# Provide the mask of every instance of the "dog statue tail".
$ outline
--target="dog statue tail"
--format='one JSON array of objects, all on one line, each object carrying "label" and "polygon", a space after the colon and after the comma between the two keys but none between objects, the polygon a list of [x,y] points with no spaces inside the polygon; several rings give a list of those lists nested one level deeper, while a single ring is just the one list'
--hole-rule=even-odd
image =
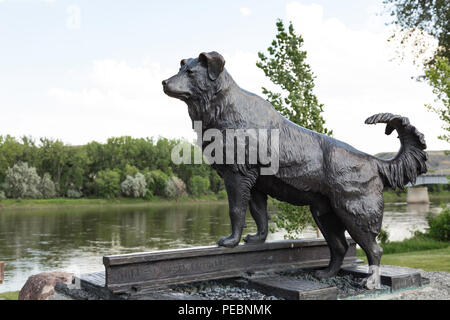
[{"label": "dog statue tail", "polygon": [[398,133],[398,137],[401,143],[401,147],[396,156],[389,160],[378,159],[378,169],[385,186],[389,186],[393,189],[402,188],[409,183],[415,184],[417,176],[427,172],[427,167],[426,162],[428,159],[428,154],[424,151],[426,148],[426,143],[423,134],[418,131],[415,127],[411,125],[408,118],[388,113],[379,113],[368,118],[364,123],[369,124],[386,123],[385,135],[390,135],[395,129]]}]

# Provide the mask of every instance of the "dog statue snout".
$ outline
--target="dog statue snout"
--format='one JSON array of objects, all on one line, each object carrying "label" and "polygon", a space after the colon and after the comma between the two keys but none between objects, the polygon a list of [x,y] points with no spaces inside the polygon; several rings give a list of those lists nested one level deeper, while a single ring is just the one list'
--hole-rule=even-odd
[{"label": "dog statue snout", "polygon": [[162,83],[163,86],[166,86],[168,82],[167,80],[163,80]]}]

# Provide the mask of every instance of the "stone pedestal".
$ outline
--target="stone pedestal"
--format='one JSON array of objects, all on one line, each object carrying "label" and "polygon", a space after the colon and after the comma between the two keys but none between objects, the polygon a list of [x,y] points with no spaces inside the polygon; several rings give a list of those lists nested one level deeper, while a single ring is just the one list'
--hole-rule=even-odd
[{"label": "stone pedestal", "polygon": [[430,202],[427,187],[409,187],[407,191],[407,203],[428,203]]}]

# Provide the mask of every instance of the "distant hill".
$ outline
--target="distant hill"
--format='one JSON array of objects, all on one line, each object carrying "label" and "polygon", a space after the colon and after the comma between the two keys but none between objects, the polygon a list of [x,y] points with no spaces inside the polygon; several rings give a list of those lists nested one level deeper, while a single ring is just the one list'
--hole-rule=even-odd
[{"label": "distant hill", "polygon": [[[446,155],[444,151],[427,151],[429,158],[427,162],[429,173],[434,173],[450,175],[450,155]],[[387,152],[383,153],[379,153],[374,156],[384,159],[388,159],[393,157],[397,153],[391,152]]]}]

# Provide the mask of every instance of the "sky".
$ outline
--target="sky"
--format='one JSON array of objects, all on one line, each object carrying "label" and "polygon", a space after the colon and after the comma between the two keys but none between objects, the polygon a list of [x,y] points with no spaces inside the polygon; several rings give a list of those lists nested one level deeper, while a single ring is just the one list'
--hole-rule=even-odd
[{"label": "sky", "polygon": [[368,153],[399,150],[399,142],[394,134],[385,137],[383,125],[366,126],[364,120],[375,113],[388,112],[406,116],[425,135],[429,151],[448,149],[448,144],[436,138],[443,132],[438,116],[425,110],[424,104],[435,102],[430,86],[412,79],[421,73],[408,59],[401,61],[397,58],[395,46],[387,41],[393,29],[385,24],[389,16],[383,14],[382,0],[330,0],[298,1],[262,0],[235,1],[174,0],[156,1],[132,0],[0,0],[0,135],[43,137],[58,139],[74,146],[92,141],[104,142],[111,136],[156,137],[195,139],[185,103],[163,94],[161,81],[177,73],[180,59],[198,56],[200,52],[217,51],[225,57],[227,70],[241,87],[260,95],[262,86],[275,88],[256,66],[258,52],[267,50],[276,33],[275,23],[277,18],[293,22],[296,32],[304,37],[309,63],[316,77],[315,93],[324,107],[326,126],[334,131],[334,137]]}]

